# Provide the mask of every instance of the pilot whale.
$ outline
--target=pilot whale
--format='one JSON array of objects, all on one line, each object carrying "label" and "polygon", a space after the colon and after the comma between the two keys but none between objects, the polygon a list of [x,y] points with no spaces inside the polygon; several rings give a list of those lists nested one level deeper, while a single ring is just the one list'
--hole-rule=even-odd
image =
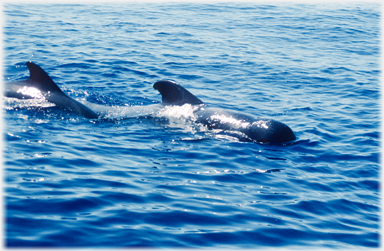
[{"label": "pilot whale", "polygon": [[291,141],[296,139],[295,135],[291,129],[286,125],[278,121],[270,119],[257,119],[250,115],[231,110],[210,107],[187,90],[173,81],[169,80],[156,81],[153,88],[157,90],[162,94],[162,102],[166,105],[182,105],[186,104],[197,105],[198,107],[194,112],[196,116],[196,122],[204,125],[211,129],[220,129],[229,132],[237,133],[237,136],[244,140],[262,142],[270,142],[279,143]]},{"label": "pilot whale", "polygon": [[[195,107],[194,112],[196,119],[196,123],[204,125],[209,129],[219,129],[234,134],[239,138],[243,140],[266,143],[280,143],[292,141],[296,139],[295,135],[291,129],[286,125],[278,121],[270,119],[262,119],[256,118],[250,115],[231,110],[210,107],[183,87],[172,80],[161,80],[154,83],[153,87],[161,93],[162,97],[161,106],[180,106],[189,104]],[[22,99],[38,98],[46,100],[60,107],[71,110],[87,118],[93,119],[100,118],[99,114],[77,101],[68,96],[60,89],[43,69],[35,63],[27,62],[26,64],[30,72],[30,77],[25,80],[5,83],[4,96]]]}]

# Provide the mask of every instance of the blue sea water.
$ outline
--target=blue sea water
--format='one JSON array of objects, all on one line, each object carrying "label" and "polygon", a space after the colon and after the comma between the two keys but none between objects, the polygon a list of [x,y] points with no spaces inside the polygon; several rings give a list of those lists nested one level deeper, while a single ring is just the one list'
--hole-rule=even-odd
[{"label": "blue sea water", "polygon": [[282,3],[270,4],[244,3],[207,4],[177,3],[129,3],[125,4],[4,4],[4,82],[28,78],[29,73],[24,62],[32,61],[40,65],[68,95],[79,100],[107,106],[144,106],[161,102],[161,95],[151,87],[159,79],[173,79],[212,107],[227,108],[265,118],[272,118],[291,126],[298,139],[292,144],[264,144],[243,142],[219,132],[207,130],[189,122],[186,114],[155,116],[125,117],[121,114],[111,119],[91,120],[49,104],[3,98],[4,138],[3,156],[5,232],[4,242],[7,247],[137,247],[240,248],[331,248],[354,249],[380,247],[380,54],[380,5],[374,3],[322,4]]}]

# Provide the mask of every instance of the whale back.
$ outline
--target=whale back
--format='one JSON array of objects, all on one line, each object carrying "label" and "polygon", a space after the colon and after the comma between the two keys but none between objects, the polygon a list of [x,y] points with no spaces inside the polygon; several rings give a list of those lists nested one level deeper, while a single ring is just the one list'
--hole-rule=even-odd
[{"label": "whale back", "polygon": [[27,62],[26,64],[29,70],[30,74],[29,78],[25,80],[10,82],[5,82],[5,87],[3,91],[4,96],[13,98],[24,99],[31,99],[48,95],[54,93],[61,95],[65,95],[61,90],[41,67],[31,62]]},{"label": "whale back", "polygon": [[[30,77],[25,80],[13,82],[7,82],[5,87],[4,94],[6,97],[19,98],[17,99],[43,98],[55,104],[60,107],[68,109],[73,111],[88,118],[98,118],[98,115],[93,111],[79,102],[69,97],[64,93],[41,67],[36,64],[31,62],[27,62],[26,64],[30,72]],[[28,90],[30,88],[36,88],[39,94],[37,96],[36,92]]]},{"label": "whale back", "polygon": [[162,81],[158,81],[153,85],[154,89],[158,90],[162,96],[162,101],[164,104],[171,105],[180,105],[180,106],[185,104],[198,105],[204,104],[204,102],[199,99],[187,90],[181,86],[174,82],[169,80],[160,80]]}]

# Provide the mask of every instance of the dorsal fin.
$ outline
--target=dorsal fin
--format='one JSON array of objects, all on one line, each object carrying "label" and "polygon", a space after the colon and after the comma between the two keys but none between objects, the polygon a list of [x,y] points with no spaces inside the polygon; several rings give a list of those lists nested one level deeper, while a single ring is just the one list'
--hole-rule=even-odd
[{"label": "dorsal fin", "polygon": [[30,72],[30,76],[27,82],[32,86],[44,92],[49,93],[49,95],[46,95],[46,99],[60,107],[67,108],[84,116],[91,119],[98,118],[98,115],[93,111],[81,103],[69,97],[65,94],[62,91],[53,81],[45,71],[39,66],[31,62],[27,62],[26,64]]},{"label": "dorsal fin", "polygon": [[201,100],[196,97],[186,89],[174,82],[169,80],[162,80],[156,82],[153,87],[161,93],[162,97],[162,102],[167,104],[174,105],[182,105],[187,104],[196,105],[205,104]]},{"label": "dorsal fin", "polygon": [[48,75],[41,67],[36,64],[31,62],[27,62],[26,64],[30,72],[30,74],[29,81],[33,82],[33,86],[42,91],[47,92],[57,92],[62,93],[61,89],[58,87]]}]

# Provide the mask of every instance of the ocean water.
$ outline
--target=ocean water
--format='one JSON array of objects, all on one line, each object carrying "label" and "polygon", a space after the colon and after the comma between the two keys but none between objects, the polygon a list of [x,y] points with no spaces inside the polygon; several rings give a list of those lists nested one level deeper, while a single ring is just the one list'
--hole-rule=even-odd
[{"label": "ocean water", "polygon": [[[144,4],[8,4],[4,5],[3,49],[4,63],[3,81],[13,81],[27,78],[29,73],[25,63],[31,61],[39,64],[68,95],[81,101],[107,107],[104,118],[91,120],[48,103],[3,98],[4,139],[3,154],[4,198],[4,242],[7,247],[81,247],[232,248],[330,248],[347,249],[378,248],[380,244],[380,5],[375,3],[321,4],[284,3],[270,4],[245,3],[205,4],[180,3]],[[298,138],[291,144],[265,144],[242,142],[219,131],[211,131],[189,121],[190,107],[175,107],[160,114],[133,116],[115,107],[143,107],[161,102],[161,95],[151,86],[159,79],[173,79],[212,107],[231,109],[259,117],[275,119],[289,125]]]}]

